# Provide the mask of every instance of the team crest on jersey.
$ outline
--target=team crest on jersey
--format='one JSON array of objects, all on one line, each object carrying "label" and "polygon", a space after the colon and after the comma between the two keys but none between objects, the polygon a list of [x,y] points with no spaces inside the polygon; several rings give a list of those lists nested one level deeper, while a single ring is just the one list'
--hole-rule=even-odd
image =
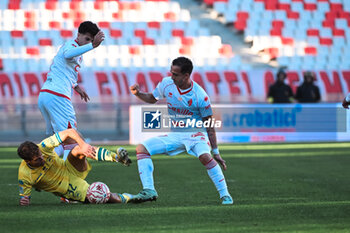
[{"label": "team crest on jersey", "polygon": [[192,104],[193,100],[191,98],[188,102],[188,103],[189,108]]},{"label": "team crest on jersey", "polygon": [[158,109],[157,111],[144,111],[143,114],[143,128],[146,129],[160,129],[161,127],[161,113]]},{"label": "team crest on jersey", "polygon": [[204,99],[204,101],[209,101],[207,100],[209,99],[207,95]]},{"label": "team crest on jersey", "polygon": [[171,98],[173,94],[171,93],[173,92],[169,92],[168,97]]}]

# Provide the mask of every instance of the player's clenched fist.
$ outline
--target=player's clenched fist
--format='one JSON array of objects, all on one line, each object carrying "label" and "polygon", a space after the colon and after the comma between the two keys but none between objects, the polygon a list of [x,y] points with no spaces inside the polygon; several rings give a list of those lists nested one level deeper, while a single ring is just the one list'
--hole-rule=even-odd
[{"label": "player's clenched fist", "polygon": [[100,30],[94,37],[92,44],[94,48],[98,47],[104,39],[105,37],[104,33]]},{"label": "player's clenched fist", "polygon": [[139,85],[137,84],[133,84],[135,85],[130,86],[130,90],[133,95],[138,95],[140,91]]}]

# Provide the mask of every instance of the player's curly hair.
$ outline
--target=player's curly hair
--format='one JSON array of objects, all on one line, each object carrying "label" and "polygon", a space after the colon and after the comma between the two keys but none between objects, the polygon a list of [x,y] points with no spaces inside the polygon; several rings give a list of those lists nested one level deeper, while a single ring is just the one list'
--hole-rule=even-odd
[{"label": "player's curly hair", "polygon": [[81,23],[78,29],[78,32],[82,34],[89,33],[93,36],[95,36],[100,30],[96,24],[91,22],[92,21],[85,21]]},{"label": "player's curly hair", "polygon": [[33,157],[38,155],[39,153],[39,147],[34,143],[29,141],[25,141],[19,146],[17,150],[17,154],[24,160],[31,160]]},{"label": "player's curly hair", "polygon": [[173,66],[179,66],[181,69],[181,73],[184,74],[188,73],[191,74],[193,69],[193,65],[191,60],[185,57],[179,57],[175,59],[174,59],[172,63]]}]

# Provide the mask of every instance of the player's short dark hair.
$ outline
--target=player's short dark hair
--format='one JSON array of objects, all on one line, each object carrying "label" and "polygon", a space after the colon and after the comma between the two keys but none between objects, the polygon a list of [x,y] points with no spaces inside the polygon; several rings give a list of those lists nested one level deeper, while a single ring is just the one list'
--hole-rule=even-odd
[{"label": "player's short dark hair", "polygon": [[309,78],[315,79],[315,77],[314,73],[313,73],[310,71],[306,71],[304,74],[304,78],[311,77]]},{"label": "player's short dark hair", "polygon": [[90,21],[85,21],[81,23],[78,29],[78,32],[82,34],[89,33],[93,36],[95,36],[100,30],[96,24]]},{"label": "player's short dark hair", "polygon": [[282,68],[280,68],[277,73],[277,77],[280,77],[282,74],[283,78],[285,78],[287,77],[287,75],[284,69]]},{"label": "player's short dark hair", "polygon": [[38,155],[39,155],[39,147],[34,143],[29,141],[25,141],[18,147],[17,152],[18,156],[22,158],[24,160],[30,160],[34,157]]},{"label": "player's short dark hair", "polygon": [[173,66],[179,66],[181,69],[181,73],[184,74],[188,73],[191,74],[193,69],[193,65],[191,60],[185,57],[179,57],[175,59],[174,59],[172,63]]}]

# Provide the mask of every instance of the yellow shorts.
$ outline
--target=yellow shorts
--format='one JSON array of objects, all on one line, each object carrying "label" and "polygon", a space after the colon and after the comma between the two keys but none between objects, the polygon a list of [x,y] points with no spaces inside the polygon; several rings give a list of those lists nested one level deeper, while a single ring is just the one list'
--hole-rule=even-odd
[{"label": "yellow shorts", "polygon": [[67,159],[65,162],[68,172],[69,180],[69,184],[68,188],[67,193],[62,196],[68,199],[84,202],[86,197],[87,190],[89,186],[89,185],[85,180],[86,177],[90,171],[92,167],[88,161],[87,160],[88,167],[86,171],[82,172],[77,171],[71,163]]}]

